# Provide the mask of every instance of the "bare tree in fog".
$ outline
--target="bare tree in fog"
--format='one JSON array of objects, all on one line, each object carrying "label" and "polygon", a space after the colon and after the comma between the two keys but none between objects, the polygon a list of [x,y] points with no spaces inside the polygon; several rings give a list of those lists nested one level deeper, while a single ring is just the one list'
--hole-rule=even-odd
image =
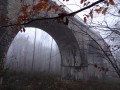
[{"label": "bare tree in fog", "polygon": [[31,69],[33,72],[34,62],[35,50],[36,37],[36,28],[35,30],[35,34],[34,41],[33,52],[32,65]]},{"label": "bare tree in fog", "polygon": [[[40,29],[33,29],[28,28],[29,30],[26,30],[25,34],[24,32],[18,34],[13,42],[10,47],[9,51],[8,50],[7,60],[6,64],[9,65],[11,70],[19,71],[30,72],[31,72],[31,70],[35,72],[43,72],[56,74],[60,74],[60,64],[61,66],[60,55],[59,50],[57,45],[53,39],[53,38],[48,35],[48,34],[44,32],[39,30]],[[29,31],[30,29],[32,31]],[[11,54],[13,55],[11,57]],[[12,57],[13,57],[14,58],[10,58]],[[11,52],[13,53],[9,53]],[[15,58],[17,59],[14,59]]]}]

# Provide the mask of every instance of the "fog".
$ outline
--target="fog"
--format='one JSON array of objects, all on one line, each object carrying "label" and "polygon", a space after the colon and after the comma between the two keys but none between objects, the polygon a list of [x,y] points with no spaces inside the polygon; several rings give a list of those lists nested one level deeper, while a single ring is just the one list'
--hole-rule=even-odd
[{"label": "fog", "polygon": [[42,30],[35,28],[25,28],[26,31],[24,32],[19,32],[15,38],[14,39],[8,50],[6,63],[5,65],[8,69],[16,71],[34,72],[42,72],[56,74],[60,74],[61,66],[61,59],[58,47],[54,39],[48,34]]}]

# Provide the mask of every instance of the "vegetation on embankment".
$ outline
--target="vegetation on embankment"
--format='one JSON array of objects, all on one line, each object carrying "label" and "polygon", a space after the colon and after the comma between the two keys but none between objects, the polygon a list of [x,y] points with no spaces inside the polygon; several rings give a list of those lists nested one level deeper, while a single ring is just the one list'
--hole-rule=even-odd
[{"label": "vegetation on embankment", "polygon": [[37,73],[33,74],[29,73],[17,72],[7,72],[4,77],[3,85],[1,86],[0,90],[120,90],[120,82],[115,82],[117,83],[113,82],[115,83],[108,81],[110,82],[104,81],[98,81],[92,80],[92,81],[90,80],[86,81],[76,80],[78,81],[72,80],[61,80],[59,76],[49,75],[49,76],[45,74]]}]

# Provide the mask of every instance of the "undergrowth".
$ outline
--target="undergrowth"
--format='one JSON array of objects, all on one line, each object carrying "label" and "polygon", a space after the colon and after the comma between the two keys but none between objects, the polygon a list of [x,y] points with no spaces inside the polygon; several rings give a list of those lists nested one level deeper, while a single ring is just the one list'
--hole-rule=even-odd
[{"label": "undergrowth", "polygon": [[43,73],[45,74],[41,73],[37,73],[31,74],[33,73],[16,72],[7,72],[4,77],[3,84],[0,88],[0,90],[120,90],[120,83],[116,83],[101,81],[90,80],[86,81],[76,80],[63,80],[58,76],[53,75],[49,74],[50,75]]}]

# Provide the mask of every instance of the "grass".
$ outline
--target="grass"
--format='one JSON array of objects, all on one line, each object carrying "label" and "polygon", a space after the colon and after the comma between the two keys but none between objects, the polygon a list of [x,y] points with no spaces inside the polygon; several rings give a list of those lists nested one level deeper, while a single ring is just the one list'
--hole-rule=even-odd
[{"label": "grass", "polygon": [[39,73],[31,74],[31,73],[15,72],[9,72],[5,74],[3,84],[0,89],[1,90],[120,90],[120,83],[115,83],[115,82],[113,83],[109,81],[110,82],[96,81],[94,80],[90,81],[91,80],[87,81],[76,80],[78,81],[72,80],[61,80],[59,76],[52,75],[48,75]]}]

